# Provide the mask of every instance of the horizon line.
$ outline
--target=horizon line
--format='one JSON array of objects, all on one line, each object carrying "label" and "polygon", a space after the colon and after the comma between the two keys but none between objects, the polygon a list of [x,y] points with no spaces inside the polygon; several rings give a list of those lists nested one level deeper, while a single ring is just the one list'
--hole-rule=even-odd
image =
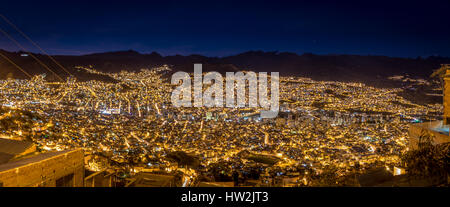
[{"label": "horizon line", "polygon": [[[147,52],[138,51],[133,49],[126,50],[116,50],[96,52],[88,52],[80,54],[49,54],[52,56],[73,56],[77,57],[109,53],[130,52],[134,52],[140,55],[150,55],[156,53],[162,57],[185,56],[185,57],[192,56],[201,56],[209,58],[223,58],[230,57],[252,52],[270,53],[274,53],[278,55],[285,53],[290,54],[294,54],[298,56],[306,55],[327,56],[363,56],[370,57],[368,56],[379,57],[397,58],[410,59],[416,59],[421,58],[426,59],[432,57],[436,57],[441,58],[450,59],[450,56],[433,55],[412,57],[408,56],[394,56],[375,54],[362,54],[340,53],[322,53],[305,52],[301,54],[297,52],[286,51],[272,50],[271,51],[267,50],[250,50],[236,53],[228,55],[218,56],[210,55],[212,56],[201,54],[196,53],[184,54],[179,54],[179,53],[164,55],[157,51]],[[24,53],[28,52],[34,54],[41,55],[45,55],[45,54],[37,52],[18,50],[9,50],[1,48],[0,50],[10,53],[19,53],[23,52]]]}]

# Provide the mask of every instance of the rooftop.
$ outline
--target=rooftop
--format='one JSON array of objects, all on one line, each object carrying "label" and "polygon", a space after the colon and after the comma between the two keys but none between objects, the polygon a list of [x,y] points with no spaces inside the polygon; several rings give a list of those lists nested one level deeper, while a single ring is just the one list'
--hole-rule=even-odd
[{"label": "rooftop", "polygon": [[5,139],[0,138],[0,152],[3,153],[15,155],[21,154],[22,153],[28,149],[33,146],[33,143],[32,142],[24,141],[19,141],[15,140]]},{"label": "rooftop", "polygon": [[16,168],[22,166],[30,164],[36,162],[42,161],[50,158],[56,156],[61,155],[67,153],[71,151],[76,151],[74,150],[64,150],[66,151],[62,151],[43,153],[39,154],[35,156],[33,156],[29,158],[23,159],[16,161],[7,163],[0,165],[0,172]]}]

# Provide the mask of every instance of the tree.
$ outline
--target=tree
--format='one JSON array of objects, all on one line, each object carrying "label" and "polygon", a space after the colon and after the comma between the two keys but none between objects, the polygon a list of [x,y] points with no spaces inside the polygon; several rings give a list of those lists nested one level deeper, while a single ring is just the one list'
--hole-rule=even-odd
[{"label": "tree", "polygon": [[434,135],[426,130],[422,130],[421,134],[419,137],[418,149],[409,151],[402,156],[402,161],[407,171],[409,177],[415,179],[426,179],[434,184],[438,184],[442,183],[447,179],[450,172],[450,143],[435,145],[431,142],[434,140]]}]

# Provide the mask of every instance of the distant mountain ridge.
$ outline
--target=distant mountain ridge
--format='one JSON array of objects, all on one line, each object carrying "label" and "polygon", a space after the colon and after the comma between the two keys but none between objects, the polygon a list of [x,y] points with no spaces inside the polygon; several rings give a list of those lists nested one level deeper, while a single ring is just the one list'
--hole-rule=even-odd
[{"label": "distant mountain ridge", "polygon": [[[342,55],[318,55],[307,53],[301,55],[287,52],[274,52],[252,51],[225,57],[210,57],[199,55],[191,55],[185,56],[181,55],[163,56],[158,53],[142,54],[132,50],[127,51],[120,51],[90,54],[89,55],[73,56],[58,55],[52,56],[80,80],[101,79],[108,78],[89,74],[78,70],[73,67],[92,65],[95,69],[107,72],[117,72],[123,70],[135,71],[144,68],[149,68],[166,64],[170,66],[175,71],[181,71],[192,72],[194,63],[203,63],[203,71],[217,71],[222,73],[245,70],[249,70],[257,72],[278,72],[282,75],[304,76],[317,80],[362,82],[371,85],[388,84],[387,77],[394,75],[407,75],[411,77],[426,78],[443,63],[450,63],[450,58],[439,57],[417,58],[401,58],[382,56]],[[8,57],[32,75],[46,73],[49,79],[56,79],[30,56],[26,57],[21,56],[22,52],[11,52],[0,50],[1,53]],[[25,75],[0,56],[0,79],[9,77],[20,78],[26,78]],[[34,54],[41,60],[61,76],[66,77],[66,73],[44,55]]]}]

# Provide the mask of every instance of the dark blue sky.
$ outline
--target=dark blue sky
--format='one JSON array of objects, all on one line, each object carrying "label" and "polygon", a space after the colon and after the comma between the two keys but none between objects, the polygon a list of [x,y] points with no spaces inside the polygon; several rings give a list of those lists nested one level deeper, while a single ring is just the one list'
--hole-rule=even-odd
[{"label": "dark blue sky", "polygon": [[[428,56],[433,55],[450,56],[450,1],[425,0],[420,2],[408,1],[362,1],[358,2],[332,1],[311,3],[296,1],[189,1],[137,1],[127,0],[114,2],[102,1],[13,1],[3,1],[0,11],[48,52],[52,54],[80,54],[131,49],[145,53],[156,51],[164,55],[183,54],[201,54],[211,56],[226,56],[250,50],[279,51],[295,52],[301,54],[307,52],[319,54],[341,54],[382,55],[404,57]],[[1,19],[0,28],[9,32],[32,51],[37,51]],[[0,48],[8,50],[20,50],[16,46],[0,33]]]}]

